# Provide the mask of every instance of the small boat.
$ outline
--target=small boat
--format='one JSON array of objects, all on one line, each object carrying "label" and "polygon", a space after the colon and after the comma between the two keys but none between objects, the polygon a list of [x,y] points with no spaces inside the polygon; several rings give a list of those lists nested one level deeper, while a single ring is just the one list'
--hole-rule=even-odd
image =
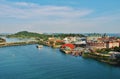
[{"label": "small boat", "polygon": [[35,47],[40,48],[44,47],[42,46],[44,45],[38,45]]}]

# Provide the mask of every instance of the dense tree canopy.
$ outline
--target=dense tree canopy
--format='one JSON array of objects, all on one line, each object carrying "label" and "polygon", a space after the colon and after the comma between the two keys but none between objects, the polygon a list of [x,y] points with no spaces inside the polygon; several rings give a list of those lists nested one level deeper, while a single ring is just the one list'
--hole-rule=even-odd
[{"label": "dense tree canopy", "polygon": [[46,38],[50,37],[63,38],[71,36],[75,37],[74,36],[84,37],[84,35],[80,34],[70,34],[72,33],[68,34],[61,33],[59,34],[60,33],[52,34],[43,34],[35,33],[26,31],[22,31],[15,34],[9,35],[7,36],[9,37],[16,37],[25,38],[29,38],[33,37],[37,38],[48,39]]},{"label": "dense tree canopy", "polygon": [[0,38],[0,43],[7,41],[6,40],[2,38]]}]

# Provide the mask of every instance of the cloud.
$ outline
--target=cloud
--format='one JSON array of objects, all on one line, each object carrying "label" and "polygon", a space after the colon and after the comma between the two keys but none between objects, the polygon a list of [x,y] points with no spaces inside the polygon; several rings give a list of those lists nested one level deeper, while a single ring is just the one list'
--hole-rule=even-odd
[{"label": "cloud", "polygon": [[[96,11],[91,9],[77,8],[68,6],[64,6],[46,5],[41,5],[33,3],[23,2],[14,2],[2,1],[0,4],[0,31],[3,32],[7,31],[8,32],[14,32],[24,30],[34,31],[41,32],[74,32],[78,33],[83,32],[101,32],[106,31],[105,29],[114,28],[114,26],[115,24],[117,28],[120,24],[119,22],[116,21],[120,21],[120,14],[116,14],[116,12],[111,13],[109,12],[104,13],[106,14],[98,15],[102,13],[96,13],[97,14],[95,17],[94,13],[95,14]],[[109,31],[116,31],[112,29],[113,30],[107,30]],[[15,29],[10,29],[13,28]]]},{"label": "cloud", "polygon": [[37,6],[36,4],[32,3],[20,2],[16,2],[12,5],[23,6],[25,7],[29,7],[34,6],[32,7]]},{"label": "cloud", "polygon": [[83,17],[92,13],[93,12],[92,10],[84,9],[85,10],[80,9],[76,9],[71,7],[63,6],[56,6],[40,5],[32,3],[20,2],[16,2],[14,3],[1,4],[0,6],[1,7],[0,9],[0,17],[4,17],[19,18],[23,19],[27,18],[25,19],[35,18],[35,17],[39,18],[44,16],[45,18],[54,16],[57,17],[62,17],[66,18],[65,17],[69,18],[74,17]]}]

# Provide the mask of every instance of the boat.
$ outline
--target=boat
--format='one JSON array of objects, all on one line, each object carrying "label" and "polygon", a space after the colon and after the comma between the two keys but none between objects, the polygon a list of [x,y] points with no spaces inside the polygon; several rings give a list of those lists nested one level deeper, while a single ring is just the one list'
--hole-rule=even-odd
[{"label": "boat", "polygon": [[42,46],[44,45],[38,45],[35,47],[40,48],[44,47]]}]

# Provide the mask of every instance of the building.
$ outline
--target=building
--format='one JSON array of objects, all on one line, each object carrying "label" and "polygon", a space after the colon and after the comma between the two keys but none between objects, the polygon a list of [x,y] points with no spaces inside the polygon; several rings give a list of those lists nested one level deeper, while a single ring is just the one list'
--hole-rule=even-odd
[{"label": "building", "polygon": [[106,43],[102,42],[88,42],[87,45],[91,48],[101,49],[106,48]]},{"label": "building", "polygon": [[117,42],[107,42],[106,45],[107,45],[106,48],[110,48],[119,47],[119,45],[120,43],[116,41]]},{"label": "building", "polygon": [[65,44],[70,43],[70,41],[67,37],[63,39],[63,40]]},{"label": "building", "polygon": [[69,43],[70,44],[65,44],[61,46],[60,50],[65,53],[68,54],[72,53],[72,50],[76,47],[74,45]]},{"label": "building", "polygon": [[112,41],[116,41],[118,39],[115,37],[101,37],[103,38],[98,38],[97,41],[100,42],[105,42]]},{"label": "building", "polygon": [[72,43],[76,41],[76,37],[66,37],[63,39],[64,43],[69,44],[67,43]]},{"label": "building", "polygon": [[98,41],[98,38],[103,38],[100,36],[88,36],[87,38],[87,42],[93,42]]},{"label": "building", "polygon": [[77,40],[72,43],[77,47],[85,47],[87,43],[86,41],[86,37],[78,37],[75,39]]},{"label": "building", "polygon": [[92,48],[102,49],[103,48],[110,48],[119,47],[120,43],[116,41],[112,42],[108,41],[110,42],[88,42],[87,45]]},{"label": "building", "polygon": [[72,50],[76,47],[72,44],[65,44],[60,47],[64,49],[65,48],[70,48],[68,49]]}]

